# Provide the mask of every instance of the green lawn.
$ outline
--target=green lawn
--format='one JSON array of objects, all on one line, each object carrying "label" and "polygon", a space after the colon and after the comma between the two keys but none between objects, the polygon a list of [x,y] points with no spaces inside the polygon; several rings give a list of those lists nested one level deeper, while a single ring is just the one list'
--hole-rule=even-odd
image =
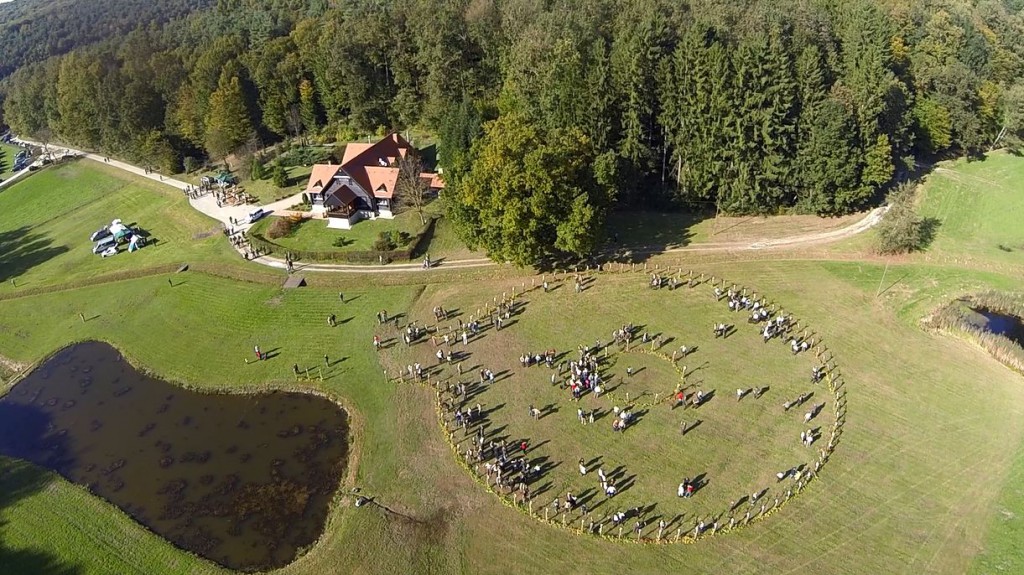
[{"label": "green lawn", "polygon": [[[108,273],[130,271],[175,262],[222,261],[235,265],[243,265],[221,234],[218,223],[190,208],[181,191],[86,160],[45,169],[0,192],[0,294],[23,288],[65,284]],[[119,217],[127,224],[135,224],[150,234],[153,242],[140,251],[104,258],[92,253],[91,233]]]},{"label": "green lawn", "polygon": [[[927,193],[922,208],[944,216],[930,253],[893,262],[810,260],[807,252],[750,255],[765,260],[694,263],[678,254],[671,263],[745,284],[803,320],[834,354],[846,384],[848,415],[836,452],[810,487],[763,522],[689,545],[642,546],[579,535],[504,504],[458,463],[438,423],[434,390],[386,381],[381,372],[433,357],[431,342],[373,352],[372,335],[395,338],[395,327],[379,328],[373,316],[379,309],[431,326],[434,305],[459,311],[464,322],[487,303],[541,279],[503,267],[462,281],[460,275],[397,279],[407,284],[388,288],[382,278],[308,274],[311,287],[283,291],[274,275],[239,282],[196,272],[151,276],[4,300],[0,307],[0,364],[35,362],[67,343],[95,337],[112,342],[133,362],[173,381],[206,389],[314,388],[350,407],[353,433],[352,485],[393,511],[354,506],[345,498],[332,509],[324,538],[299,560],[275,573],[676,573],[991,573],[1024,572],[1019,546],[1024,505],[1019,484],[1024,468],[1024,386],[1020,377],[962,340],[921,330],[920,319],[945,300],[978,289],[1020,289],[1012,253],[987,244],[1018,233],[1013,218],[985,205],[968,205],[991,215],[977,232],[952,202],[944,213]],[[553,466],[535,488],[541,506],[570,489],[579,496],[597,482],[576,472],[576,460],[600,455],[610,469],[622,466],[634,485],[594,511],[598,516],[620,506],[656,505],[649,513],[688,523],[758,486],[778,492],[773,473],[813,457],[798,444],[804,409],[785,413],[781,404],[800,390],[816,391],[811,404],[824,398],[806,382],[811,358],[790,356],[778,343],[762,344],[743,320],[712,301],[708,287],[652,292],[640,272],[596,275],[593,287],[578,295],[564,285],[547,294],[533,292],[516,324],[469,344],[466,380],[479,365],[514,373],[468,401],[493,411],[493,430],[530,441],[532,454]],[[251,269],[231,253],[222,238],[191,239],[214,225],[185,206],[180,193],[117,175],[100,165],[81,162],[43,171],[0,194],[0,273],[24,287],[63,285],[140,265],[192,260],[239,270]],[[0,571],[16,573],[133,574],[223,573],[209,563],[173,548],[116,509],[57,476],[9,459],[0,459]],[[550,385],[545,367],[519,368],[520,353],[588,344],[628,321],[700,347],[688,360],[691,382],[716,395],[695,414],[653,405],[626,434],[612,435],[609,415],[588,427],[576,423],[576,404]],[[153,248],[104,260],[92,257],[84,237],[115,215],[141,224],[162,240]],[[628,364],[646,368],[613,399],[584,398],[579,407],[609,409],[626,393],[658,393],[675,385],[672,367],[651,357],[612,357],[617,374]],[[347,359],[324,372],[324,382],[295,382],[290,366],[320,364],[324,353]],[[673,495],[681,476],[707,473],[708,487],[684,503]],[[735,402],[735,389],[762,384],[772,387],[761,400]],[[740,332],[724,341],[709,336],[711,322],[739,322]],[[255,343],[281,354],[268,362],[245,363]],[[679,420],[696,416],[705,421],[685,438],[678,433]],[[559,410],[536,422],[525,411],[530,403]],[[331,282],[340,282],[348,303],[341,303]],[[979,270],[957,264],[967,254]],[[331,312],[338,316],[339,327],[326,326]],[[18,290],[5,278],[0,293]],[[1024,159],[1004,165],[1011,175]],[[821,424],[835,415],[828,403]]]},{"label": "green lawn", "polygon": [[259,180],[253,180],[243,179],[240,184],[248,192],[258,198],[261,204],[270,203],[296,194],[306,189],[309,176],[312,170],[312,166],[293,166],[286,169],[288,176],[288,185],[284,188],[277,188],[270,178]]},{"label": "green lawn", "polygon": [[[405,213],[391,219],[379,219],[359,222],[350,230],[331,229],[327,227],[327,220],[313,219],[304,221],[291,235],[271,241],[288,249],[324,252],[341,251],[357,251],[370,250],[381,232],[399,231],[412,235],[417,232],[421,224],[418,216],[413,213]],[[275,218],[267,218],[254,226],[253,231],[266,236],[267,231]]]},{"label": "green lawn", "polygon": [[929,175],[919,197],[921,215],[936,222],[935,238],[930,251],[932,258],[937,261],[954,256],[964,262],[987,261],[1018,265],[1024,264],[1024,228],[1021,224],[1024,213],[1024,195],[1021,183],[1024,178],[1024,159],[1001,151],[989,155],[985,160],[968,162],[964,160],[941,165]]},{"label": "green lawn", "polygon": [[1020,572],[1024,563],[1024,551],[1020,544],[1024,537],[1024,449],[1017,454],[1015,462],[990,521],[989,533],[983,550],[972,564],[970,572],[977,574],[1008,573]]},{"label": "green lawn", "polygon": [[[374,243],[382,232],[397,231],[414,236],[422,227],[420,216],[414,211],[410,210],[399,213],[392,219],[365,220],[358,223],[349,230],[329,229],[325,220],[315,219],[305,221],[289,236],[271,241],[286,249],[319,252],[352,251],[361,251],[372,250]],[[420,250],[430,254],[433,259],[474,257],[474,253],[468,250],[457,236],[453,227],[441,216],[428,243]],[[255,224],[253,231],[266,237],[266,232],[273,223],[274,218],[268,218]],[[441,205],[435,201],[425,208],[426,217],[440,216]]]},{"label": "green lawn", "polygon": [[[369,288],[346,292],[351,304],[339,304],[336,291],[309,288],[293,291],[187,274],[176,288],[157,277],[9,301],[0,313],[0,350],[18,362],[37,359],[65,342],[96,336],[113,342],[136,362],[171,379],[203,387],[291,385],[291,362],[315,364],[325,351],[349,357],[321,386],[356,409],[357,484],[392,508],[423,521],[420,525],[345,506],[334,511],[326,540],[281,573],[308,573],[324,571],[505,573],[519,569],[573,571],[582,553],[589,569],[612,570],[626,560],[637,573],[662,572],[667,562],[680,572],[780,573],[809,563],[822,573],[964,572],[980,544],[1024,434],[1024,390],[1017,376],[957,340],[926,334],[894,314],[912,293],[879,306],[869,304],[882,268],[857,264],[744,263],[712,265],[706,271],[750,283],[810,324],[834,350],[848,384],[850,421],[836,453],[812,487],[763,523],[691,546],[634,547],[573,535],[503,506],[457,465],[438,428],[430,391],[382,382],[369,346],[374,311],[383,307],[429,324],[429,308],[440,303],[469,315],[492,294],[511,290],[511,283],[430,286],[419,296],[412,288]],[[774,473],[778,462],[802,459],[794,439],[779,426],[782,396],[766,395],[764,404],[733,402],[733,381],[780,379],[778,390],[801,385],[807,362],[738,334],[736,341],[710,341],[702,324],[718,314],[700,291],[651,294],[642,275],[600,276],[593,290],[577,296],[564,286],[530,304],[520,326],[470,345],[471,361],[501,367],[525,350],[589,340],[593,331],[631,319],[697,340],[710,365],[704,378],[717,391],[700,428],[682,444],[669,412],[646,414],[633,435],[611,436],[604,419],[595,429],[575,425],[573,404],[549,389],[546,378],[502,381],[483,401],[489,408],[502,401],[511,434],[529,435],[539,454],[558,462],[551,494],[572,486],[581,443],[638,476],[636,489],[621,494],[623,505],[632,498],[659,503],[658,513],[693,512],[669,495],[685,462],[705,462],[709,471],[732,461],[735,478]],[[52,487],[27,493],[2,511],[5,546],[17,552],[46,552],[62,564],[80,565],[83,572],[210,572],[210,566],[173,551],[107,505],[81,500],[81,491],[53,478]],[[541,422],[527,421],[521,408],[534,397],[558,401],[560,412]],[[692,501],[694,510],[731,496],[727,475],[711,474],[706,498]],[[280,360],[245,365],[252,343],[281,350]],[[139,542],[122,551],[96,552],[113,532]],[[762,354],[757,365],[731,364],[722,352]],[[100,540],[95,546],[65,544],[69,532]],[[738,430],[775,438],[764,443],[733,437]],[[954,273],[933,276],[948,290],[958,289]],[[323,319],[327,312],[351,321],[331,330]],[[727,410],[754,408],[737,422]],[[413,348],[418,355],[432,353],[428,342]],[[956,517],[960,527],[951,533],[949,517]],[[90,319],[84,323],[76,316],[82,309]],[[48,309],[43,319],[32,311]],[[976,481],[980,469],[988,479]]]},{"label": "green lawn", "polygon": [[[709,288],[691,292],[648,289],[643,274],[601,277],[585,294],[574,294],[571,284],[556,283],[548,295],[536,290],[527,298],[526,309],[514,326],[486,336],[477,344],[453,346],[472,355],[462,363],[469,374],[461,379],[448,367],[441,377],[473,381],[480,365],[512,376],[482,390],[471,400],[493,410],[490,424],[515,438],[524,437],[537,445],[532,456],[548,458],[559,466],[539,484],[551,482],[548,490],[534,490],[540,506],[569,491],[587,500],[598,519],[615,511],[654,504],[645,534],[652,535],[660,518],[671,522],[671,529],[693,530],[694,518],[721,517],[727,522],[729,502],[769,487],[769,501],[794,487],[792,480],[779,485],[774,474],[811,461],[817,450],[800,446],[801,418],[817,404],[824,403],[812,426],[827,431],[836,418],[827,387],[808,385],[814,354],[794,358],[782,341],[763,345],[757,329],[742,322],[745,316],[729,314],[724,302],[715,302]],[[669,356],[682,345],[698,349],[673,365],[670,359],[648,354],[654,344],[642,344],[639,331],[632,351],[612,348],[605,364],[606,395],[572,402],[569,392],[549,383],[553,371],[545,367],[521,368],[518,358],[523,352],[538,353],[550,348],[567,353],[565,360],[578,359],[577,346],[609,341],[610,333],[629,321],[651,336],[662,334],[665,341],[660,351]],[[599,460],[608,473],[621,466],[622,494],[609,501],[596,492],[597,461],[592,463],[592,475],[581,477],[577,470],[577,459]],[[424,303],[452,299],[465,317],[477,314],[477,306],[466,306],[467,300],[479,306],[490,300],[494,287],[478,286],[443,298],[428,291]],[[710,397],[700,409],[673,408],[669,397],[681,381],[676,369],[688,365],[687,393],[700,389]],[[623,409],[632,404],[640,422],[622,434],[611,431],[613,405]],[[701,475],[709,482],[699,496],[682,504],[675,492],[683,478]],[[393,359],[393,367],[416,362],[434,366],[433,346],[422,345]],[[727,339],[714,338],[709,327],[717,321],[742,321],[737,332]],[[736,402],[735,389],[771,386],[765,397]],[[815,394],[802,408],[784,412],[780,405],[807,392]],[[577,421],[577,409],[598,410],[593,424],[581,425]],[[536,422],[529,415],[530,405],[547,413]],[[698,426],[683,437],[679,431],[682,422]]]}]

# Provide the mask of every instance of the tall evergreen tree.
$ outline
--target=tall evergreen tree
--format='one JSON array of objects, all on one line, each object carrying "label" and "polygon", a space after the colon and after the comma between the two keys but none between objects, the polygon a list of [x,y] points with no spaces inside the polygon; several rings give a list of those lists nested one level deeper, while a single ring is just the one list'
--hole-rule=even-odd
[{"label": "tall evergreen tree", "polygon": [[218,89],[211,95],[208,113],[206,117],[205,128],[206,148],[212,157],[222,158],[233,152],[247,141],[253,133],[253,125],[238,76],[230,75],[226,68],[219,81]]}]

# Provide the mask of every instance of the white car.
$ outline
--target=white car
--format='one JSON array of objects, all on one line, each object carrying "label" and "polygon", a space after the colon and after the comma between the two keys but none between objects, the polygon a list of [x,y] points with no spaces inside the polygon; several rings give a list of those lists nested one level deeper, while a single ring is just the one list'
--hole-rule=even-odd
[{"label": "white car", "polygon": [[253,223],[257,221],[263,217],[269,214],[269,212],[260,208],[250,213],[248,217],[248,223]]}]

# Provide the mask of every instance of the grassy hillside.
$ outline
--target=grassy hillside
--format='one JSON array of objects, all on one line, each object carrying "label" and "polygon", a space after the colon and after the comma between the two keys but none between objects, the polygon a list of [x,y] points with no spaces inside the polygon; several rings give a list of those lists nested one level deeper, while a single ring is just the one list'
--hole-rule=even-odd
[{"label": "grassy hillside", "polygon": [[[222,236],[219,224],[189,207],[181,191],[90,161],[80,161],[44,170],[0,192],[0,294],[20,289],[67,284],[110,273],[135,272],[156,266],[181,262],[216,261],[231,265],[243,263]],[[104,258],[92,253],[91,233],[116,218],[145,230],[153,241],[140,251]]]},{"label": "grassy hillside", "polygon": [[947,166],[941,166],[928,176],[919,198],[921,216],[933,218],[937,224],[936,236],[930,251],[936,259],[953,256],[965,263],[976,262],[993,262],[1003,264],[1024,265],[1024,227],[1021,223],[1024,212],[1024,161],[1016,156],[1003,152],[991,154],[985,161],[959,161]]},{"label": "grassy hillside", "polygon": [[[370,346],[373,334],[396,337],[394,328],[379,329],[373,315],[381,309],[430,326],[434,305],[460,310],[464,321],[488,301],[534,278],[508,270],[466,279],[432,274],[429,284],[379,288],[373,278],[358,278],[344,288],[347,304],[311,274],[313,287],[283,291],[276,278],[243,282],[196,273],[160,275],[11,299],[0,305],[0,357],[17,362],[35,362],[69,342],[96,337],[112,342],[136,363],[181,384],[206,388],[312,387],[342,400],[353,411],[354,484],[395,513],[340,504],[332,510],[324,539],[281,573],[605,573],[789,573],[809,571],[835,574],[1017,572],[1024,568],[1018,548],[1024,506],[1018,482],[1024,463],[1024,382],[986,354],[954,338],[923,331],[918,320],[942,301],[976,289],[1019,289],[1015,255],[990,244],[1014,241],[1013,218],[991,205],[942,200],[971,191],[934,186],[945,174],[937,172],[923,193],[921,211],[944,219],[930,252],[886,264],[882,261],[799,260],[825,252],[749,254],[749,261],[662,260],[745,284],[805,321],[833,352],[846,382],[849,415],[836,453],[808,489],[762,523],[690,545],[643,546],[583,536],[528,516],[489,493],[457,462],[438,424],[433,390],[385,381],[380,371],[431,357],[431,343],[385,350],[382,365]],[[542,367],[497,384],[478,399],[511,434],[529,437],[537,454],[557,463],[546,497],[589,486],[574,470],[582,452],[605,456],[637,476],[636,486],[606,506],[656,502],[658,513],[691,515],[752,482],[762,484],[782,461],[799,460],[805,453],[784,440],[792,434],[770,422],[791,390],[798,390],[809,364],[746,336],[717,343],[708,336],[710,323],[723,314],[704,289],[654,292],[646,288],[643,274],[603,274],[581,295],[565,285],[548,294],[534,294],[518,324],[470,344],[467,372],[479,364],[518,371],[517,355],[554,346],[562,350],[609,335],[608,327],[632,321],[701,346],[693,358],[706,386],[717,391],[693,437],[679,437],[677,411],[653,411],[643,416],[633,433],[612,436],[608,417],[594,429],[575,423],[575,405],[551,386]],[[33,260],[24,249],[7,256],[2,270],[20,269],[18,280],[51,287],[104,272],[100,266],[131,266],[143,252],[102,260],[78,256],[78,239],[100,215],[114,211],[157,224],[172,250],[151,252],[152,264],[179,258],[244,268],[220,238],[187,239],[210,224],[187,209],[178,192],[163,193],[83,164],[43,172],[0,194],[0,230],[27,228],[42,249],[63,245],[64,251]],[[172,548],[111,506],[45,471],[7,459],[0,461],[0,563],[22,573],[219,573],[217,567]],[[681,469],[717,469],[704,499],[681,503],[672,495]],[[346,359],[324,372],[324,382],[295,382],[290,365],[320,366],[323,354]],[[734,389],[761,381],[773,387],[764,404],[735,403]],[[671,385],[672,371],[651,363],[649,375],[634,382],[638,392]],[[1024,160],[996,155],[989,162],[1011,182]],[[559,411],[539,421],[529,420],[524,406],[552,402]],[[969,164],[948,168],[962,180],[996,177]],[[255,343],[280,355],[267,362],[245,364]],[[740,441],[746,432],[769,434],[766,441]],[[1013,186],[1005,183],[1004,206],[1013,206]],[[90,214],[72,226],[68,212]],[[329,313],[337,314],[339,327],[327,327]],[[979,215],[962,215],[963,204]]]}]

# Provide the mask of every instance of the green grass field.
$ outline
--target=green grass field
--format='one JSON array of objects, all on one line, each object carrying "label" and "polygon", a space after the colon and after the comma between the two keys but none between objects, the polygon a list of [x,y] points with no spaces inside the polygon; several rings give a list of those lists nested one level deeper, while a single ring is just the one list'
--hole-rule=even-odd
[{"label": "green grass field", "polygon": [[312,171],[312,166],[293,166],[286,169],[288,176],[288,185],[284,188],[277,188],[270,178],[259,180],[244,180],[240,183],[248,192],[258,198],[260,203],[265,204],[294,195],[306,189],[309,176]]},{"label": "green grass field", "polygon": [[[190,208],[181,192],[142,178],[132,176],[95,162],[81,161],[44,170],[0,192],[0,294],[25,288],[66,284],[113,272],[128,272],[171,263],[206,261],[242,264],[220,233],[219,224]],[[124,250],[117,256],[106,258],[93,254],[89,234],[119,217],[127,224],[134,224],[150,234],[151,244],[131,254]]]},{"label": "green grass field", "polygon": [[[936,172],[925,187],[921,210],[943,218],[930,252],[886,263],[845,250],[834,261],[825,250],[705,257],[699,264],[678,253],[652,260],[727,278],[764,295],[806,323],[834,354],[846,384],[848,415],[835,453],[810,487],[765,521],[688,545],[645,546],[582,536],[526,515],[485,490],[457,461],[437,420],[434,392],[424,386],[386,381],[382,372],[432,356],[430,341],[406,349],[401,343],[375,356],[371,336],[395,337],[394,327],[378,328],[373,316],[380,308],[430,326],[434,305],[460,310],[465,321],[487,302],[536,278],[500,269],[464,276],[395,277],[395,287],[373,277],[344,280],[309,274],[311,287],[283,291],[274,275],[243,282],[194,272],[138,278],[3,301],[0,310],[0,364],[36,362],[69,342],[97,338],[112,342],[137,364],[183,385],[214,389],[314,388],[342,401],[352,412],[353,443],[352,484],[397,513],[355,507],[344,497],[332,510],[323,540],[280,573],[683,573],[1014,573],[1024,570],[1019,544],[1024,512],[1024,380],[972,345],[921,329],[920,319],[949,298],[980,289],[1020,289],[1015,255],[989,243],[1009,242],[1019,232],[995,204],[965,215],[952,199],[941,213],[945,191]],[[577,458],[600,455],[611,468],[623,465],[635,484],[595,511],[650,502],[664,515],[709,513],[756,485],[776,490],[774,472],[807,459],[798,439],[803,411],[783,413],[786,394],[809,387],[810,357],[792,357],[778,342],[764,346],[745,324],[728,340],[713,340],[709,324],[727,313],[706,289],[650,292],[641,273],[604,273],[582,295],[568,285],[547,294],[533,292],[518,324],[470,343],[467,370],[478,364],[513,370],[517,377],[498,382],[477,399],[512,436],[528,437],[538,455],[560,463],[548,475],[549,491],[537,500],[596,484],[575,472]],[[144,265],[191,260],[242,267],[221,238],[190,239],[212,224],[187,208],[178,192],[164,192],[87,162],[44,171],[0,194],[0,231],[23,230],[3,241],[5,247],[31,233],[36,248],[0,251],[2,273],[28,285],[62,286],[108,271],[103,265],[129,269],[146,250],[100,261],[79,255],[79,242],[112,211],[163,238]],[[224,570],[170,546],[88,491],[40,469],[0,458],[0,564],[13,573],[122,574],[220,573]],[[575,404],[549,384],[546,367],[519,368],[517,358],[526,351],[575,349],[629,320],[696,346],[693,381],[716,395],[694,415],[707,420],[684,438],[677,431],[683,413],[658,405],[623,435],[612,435],[608,416],[589,427],[576,423]],[[660,360],[637,356],[638,375],[619,392],[654,393],[672,386],[673,369]],[[1012,181],[1024,160],[996,155],[986,162],[948,168],[999,182],[984,167]],[[324,373],[324,381],[296,382],[289,367],[320,365],[324,354],[347,358]],[[674,493],[681,474],[708,473],[710,484],[691,501],[679,502]],[[735,387],[771,385],[762,402],[735,399]],[[533,422],[525,411],[528,404],[555,404],[559,411]],[[281,354],[268,362],[245,364],[254,344]],[[580,406],[607,408],[612,404],[585,397]],[[340,302],[332,281],[342,281],[347,303]],[[328,313],[337,314],[339,327],[327,327]],[[635,360],[623,354],[611,371]],[[18,290],[5,280],[0,293]]]},{"label": "green grass field", "polygon": [[[784,342],[762,343],[757,327],[746,325],[746,314],[729,314],[724,302],[715,302],[710,289],[650,291],[642,274],[602,277],[583,294],[574,294],[571,286],[556,281],[550,294],[535,289],[525,300],[525,309],[513,327],[485,335],[478,343],[452,345],[455,352],[471,354],[462,362],[467,373],[460,378],[451,365],[435,376],[473,383],[480,365],[510,376],[473,394],[469,404],[480,403],[489,414],[490,425],[515,438],[526,438],[538,445],[531,453],[558,466],[533,491],[539,506],[571,491],[596,512],[595,521],[616,511],[652,505],[645,536],[657,530],[658,519],[666,519],[671,530],[692,530],[695,519],[716,516],[727,522],[730,502],[768,488],[767,502],[793,488],[793,482],[778,483],[776,473],[804,464],[810,469],[819,449],[800,446],[800,431],[818,427],[827,439],[834,416],[834,404],[826,386],[808,384],[814,353],[794,357]],[[566,354],[565,360],[578,359],[577,346],[609,341],[611,332],[628,322],[640,327],[631,351],[612,346],[605,362],[606,392],[601,398],[589,395],[574,403],[568,391],[548,381],[554,371],[540,365],[522,369],[518,356],[553,348]],[[709,397],[701,408],[674,408],[671,396],[681,382],[676,368],[689,370],[684,387],[689,394],[700,390]],[[609,501],[597,492],[596,467],[622,471],[616,482],[624,491]],[[391,369],[416,361],[429,366],[436,364],[433,345],[419,345],[393,359]],[[697,497],[682,503],[675,488],[685,478],[701,476],[708,482]],[[613,407],[631,408],[638,421],[623,433],[612,432]],[[710,325],[722,321],[737,322],[737,331],[727,339],[713,338]],[[735,389],[770,388],[761,398],[736,401]],[[786,412],[781,405],[807,392],[814,395],[802,406]],[[659,352],[670,357],[653,356],[654,343],[643,344],[641,333],[662,337]],[[577,422],[577,410],[597,411],[595,423],[583,425]],[[823,409],[806,427],[802,425],[803,415],[819,403]],[[696,350],[673,364],[671,354],[683,345]],[[591,474],[582,478],[576,469],[579,457],[590,462]],[[492,300],[483,285],[477,298],[480,305]],[[538,421],[529,416],[530,405],[545,413]],[[462,307],[460,318],[475,315],[476,308]],[[470,293],[462,293],[452,298],[461,304]],[[692,428],[684,437],[679,430],[683,423]],[[587,314],[597,304],[604,313]],[[756,460],[744,456],[757,452]]]},{"label": "green grass field", "polygon": [[1020,225],[1024,204],[1021,182],[1024,177],[1024,162],[1018,157],[1005,153],[994,153],[984,162],[959,161],[947,167],[943,167],[930,174],[919,198],[921,215],[937,222],[936,236],[931,248],[936,257],[959,257],[962,263],[981,262],[1016,265],[1024,264],[1024,226]]}]

